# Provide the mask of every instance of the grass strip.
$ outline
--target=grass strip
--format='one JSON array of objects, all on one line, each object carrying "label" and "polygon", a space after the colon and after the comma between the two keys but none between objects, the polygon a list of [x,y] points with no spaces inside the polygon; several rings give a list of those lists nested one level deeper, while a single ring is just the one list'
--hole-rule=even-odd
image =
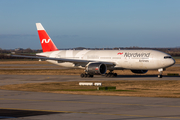
[{"label": "grass strip", "polygon": [[123,96],[127,96],[146,97],[161,97],[176,98],[180,98],[180,81],[178,80],[160,80],[162,81],[156,80],[135,80],[137,81],[131,80],[118,80],[116,81],[90,81],[93,82],[101,82],[103,86],[103,87],[108,86],[116,86],[116,90],[111,89],[107,90],[97,90],[97,86],[79,86],[79,81],[61,82],[54,82],[38,83],[18,84],[14,85],[10,85],[0,86],[0,89],[9,90],[29,91],[40,92],[60,93],[69,94],[75,94],[94,95],[106,95]]}]

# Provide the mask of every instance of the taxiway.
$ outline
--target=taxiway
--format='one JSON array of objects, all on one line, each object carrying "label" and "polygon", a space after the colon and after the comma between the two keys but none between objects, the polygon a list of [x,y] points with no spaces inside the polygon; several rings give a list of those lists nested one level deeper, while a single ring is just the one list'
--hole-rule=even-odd
[{"label": "taxiway", "polygon": [[[78,120],[90,120],[94,119],[105,120],[133,119],[137,120],[142,119],[157,119],[161,120],[168,119],[180,119],[180,98],[157,98],[135,97],[106,96],[81,95],[62,94],[48,93],[32,92],[16,91],[0,90],[0,119],[15,119],[34,120],[55,120],[59,119]],[[104,80],[180,80],[180,77],[170,77],[166,76],[161,79],[158,79],[157,76],[136,76],[138,75],[130,76],[119,76],[116,78],[107,78],[99,76],[92,78],[80,78],[79,76],[55,75],[0,75],[0,85],[16,84],[29,83],[48,82],[67,81],[87,81],[95,80],[99,81]]]},{"label": "taxiway", "polygon": [[48,93],[30,92],[14,91],[0,90],[0,104],[1,102],[0,111],[9,111],[4,115],[0,112],[0,118],[19,118],[27,120],[50,120],[48,119],[55,120],[61,119],[76,120],[85,120],[83,119],[90,120],[94,119],[103,120],[108,120],[131,119],[137,120],[144,119],[156,119],[160,120],[169,119],[180,119],[180,98],[156,98],[134,97],[130,97],[108,96],[98,96],[80,95],[60,94]]}]

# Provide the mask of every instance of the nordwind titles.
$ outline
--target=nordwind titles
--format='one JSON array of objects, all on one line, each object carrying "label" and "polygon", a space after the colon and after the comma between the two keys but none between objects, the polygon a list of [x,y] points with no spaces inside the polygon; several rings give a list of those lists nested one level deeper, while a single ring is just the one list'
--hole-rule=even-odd
[{"label": "nordwind titles", "polygon": [[125,52],[124,57],[149,57],[150,55],[150,53],[128,53],[130,52],[126,53]]}]

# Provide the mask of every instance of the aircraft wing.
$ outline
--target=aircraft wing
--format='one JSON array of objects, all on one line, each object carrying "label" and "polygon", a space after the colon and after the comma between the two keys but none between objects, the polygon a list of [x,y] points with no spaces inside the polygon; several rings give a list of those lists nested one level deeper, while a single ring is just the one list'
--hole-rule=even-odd
[{"label": "aircraft wing", "polygon": [[113,62],[100,61],[92,60],[88,60],[74,59],[60,58],[56,58],[41,56],[31,56],[17,55],[7,55],[10,56],[14,57],[29,58],[35,59],[48,60],[54,60],[60,63],[63,62],[70,62],[76,64],[74,65],[84,66],[90,62],[94,62],[101,63],[105,64],[109,66],[113,66],[117,65]]}]

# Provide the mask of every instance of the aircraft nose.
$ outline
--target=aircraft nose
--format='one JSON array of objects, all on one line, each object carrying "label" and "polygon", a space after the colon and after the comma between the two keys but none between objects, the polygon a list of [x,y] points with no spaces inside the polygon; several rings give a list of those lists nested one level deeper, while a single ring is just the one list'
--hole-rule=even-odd
[{"label": "aircraft nose", "polygon": [[169,67],[175,64],[175,60],[171,57],[168,56],[167,58],[163,57],[165,58],[162,63],[164,67]]},{"label": "aircraft nose", "polygon": [[170,66],[174,65],[176,62],[172,57],[171,60],[169,62]]}]

